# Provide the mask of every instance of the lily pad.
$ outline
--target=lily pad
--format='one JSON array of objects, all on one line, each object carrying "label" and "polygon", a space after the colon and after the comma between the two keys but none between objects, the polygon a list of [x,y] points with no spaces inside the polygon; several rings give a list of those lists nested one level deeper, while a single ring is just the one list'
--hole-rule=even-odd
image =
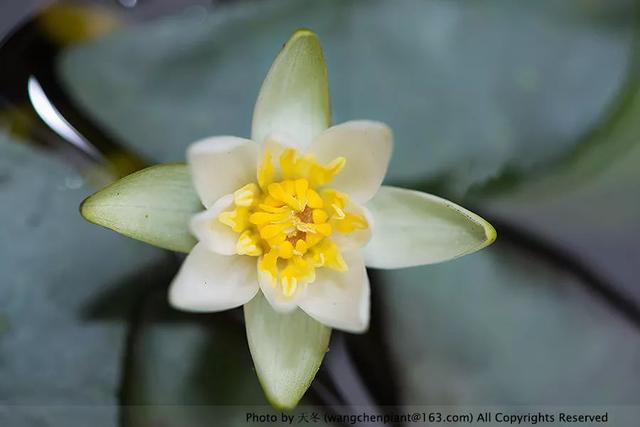
[{"label": "lily pad", "polygon": [[392,271],[380,271],[376,274],[390,330],[388,348],[394,361],[403,368],[397,371],[403,404],[512,406],[519,405],[639,405],[640,385],[632,373],[637,370],[640,351],[637,326],[590,292],[588,279],[539,253],[520,249],[503,235],[493,246],[480,252],[445,264]]},{"label": "lily pad", "polygon": [[447,193],[458,193],[501,173],[505,167],[529,170],[553,160],[575,147],[581,135],[605,113],[625,80],[633,39],[634,14],[625,12],[635,7],[630,0],[548,1],[527,4],[504,1],[462,2],[429,2],[416,0],[380,1],[325,1],[275,0],[220,7],[211,13],[187,13],[130,28],[69,51],[59,66],[71,94],[101,123],[135,150],[158,162],[183,161],[185,147],[193,141],[213,134],[249,135],[251,115],[259,86],[282,41],[297,27],[310,27],[321,37],[328,61],[334,123],[356,118],[378,119],[389,123],[396,133],[397,143],[388,178],[391,183],[416,183],[445,178]]},{"label": "lily pad", "polygon": [[640,317],[640,290],[637,285],[638,271],[636,260],[640,258],[640,221],[640,202],[637,185],[640,180],[640,144],[637,139],[640,129],[640,87],[636,84],[631,86],[626,94],[626,101],[606,125],[596,132],[584,147],[553,168],[549,168],[515,185],[489,187],[484,190],[472,193],[470,199],[476,203],[482,203],[484,211],[507,224],[534,234],[565,253],[572,254],[576,261],[588,267],[594,274],[606,282],[608,290],[615,292],[622,305],[628,305]]},{"label": "lily pad", "polygon": [[[79,175],[58,159],[46,156],[32,147],[12,140],[0,132],[0,221],[2,225],[0,244],[0,398],[4,406],[0,412],[0,425],[71,425],[115,426],[118,418],[117,393],[127,325],[121,321],[99,321],[93,317],[93,308],[107,291],[129,281],[131,276],[163,259],[161,251],[88,224],[78,213],[78,203],[92,191]],[[131,301],[130,295],[146,283],[140,278],[118,302],[120,309],[126,313]]]}]

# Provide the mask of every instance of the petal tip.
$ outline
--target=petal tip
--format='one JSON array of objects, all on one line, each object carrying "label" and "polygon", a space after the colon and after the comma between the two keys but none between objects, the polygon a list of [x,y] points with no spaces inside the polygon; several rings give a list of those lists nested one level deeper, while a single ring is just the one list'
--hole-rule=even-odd
[{"label": "petal tip", "polygon": [[82,217],[87,221],[95,224],[94,218],[93,218],[91,209],[90,208],[91,202],[94,197],[97,193],[95,193],[87,197],[80,203],[79,208],[79,212]]},{"label": "petal tip", "polygon": [[167,299],[171,307],[177,310],[184,311],[193,311],[189,304],[185,304],[185,301],[181,297],[181,293],[176,288],[175,284],[172,284],[169,288],[167,295]]},{"label": "petal tip", "polygon": [[494,243],[497,238],[497,232],[493,225],[483,218],[478,215],[471,212],[475,218],[476,221],[479,227],[481,227],[484,234],[484,238],[479,247],[475,251],[482,249]]},{"label": "petal tip", "polygon": [[266,388],[261,384],[263,391],[268,402],[276,411],[286,412],[295,409],[298,403],[302,396],[295,400],[281,400],[277,397],[267,393]]},{"label": "petal tip", "polygon": [[273,62],[259,92],[252,123],[252,140],[262,143],[268,134],[274,131],[288,130],[301,148],[311,143],[312,139],[330,125],[331,120],[327,70],[321,43],[316,33],[308,29],[303,28],[292,33]]},{"label": "petal tip", "polygon": [[88,196],[80,203],[79,208],[80,215],[87,221],[93,224],[109,228],[111,228],[107,226],[107,222],[100,214],[101,205],[104,201],[106,195],[113,184],[112,184]]},{"label": "petal tip", "polygon": [[357,325],[349,329],[343,329],[344,331],[355,334],[366,334],[369,330],[369,321],[367,320],[361,324]]},{"label": "petal tip", "polygon": [[289,410],[294,409],[305,393],[319,369],[329,343],[331,331],[299,310],[289,315],[281,315],[274,311],[264,296],[259,294],[245,306],[244,313],[248,343],[260,385],[269,403],[278,410]]},{"label": "petal tip", "polygon": [[289,41],[291,41],[297,38],[306,37],[312,37],[318,39],[318,35],[312,30],[308,28],[302,27],[295,30],[290,37]]},{"label": "petal tip", "polygon": [[484,225],[486,240],[485,247],[490,245],[496,241],[497,237],[497,232],[495,228],[488,222],[485,219],[484,224]]},{"label": "petal tip", "polygon": [[195,301],[189,299],[188,293],[178,285],[174,279],[169,288],[167,294],[167,299],[170,306],[175,309],[184,312],[201,313],[206,311],[193,302]]}]

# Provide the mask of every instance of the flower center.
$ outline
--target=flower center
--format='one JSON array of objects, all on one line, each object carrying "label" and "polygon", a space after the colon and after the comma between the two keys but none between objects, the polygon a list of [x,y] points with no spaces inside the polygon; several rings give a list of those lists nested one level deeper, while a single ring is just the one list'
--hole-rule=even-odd
[{"label": "flower center", "polygon": [[273,287],[281,286],[284,296],[292,296],[299,285],[314,282],[316,268],[324,267],[346,272],[347,267],[338,248],[332,238],[338,233],[350,233],[357,229],[368,228],[368,223],[364,217],[347,211],[349,200],[347,195],[326,186],[344,166],[345,158],[338,158],[326,165],[319,165],[311,155],[299,156],[295,149],[285,149],[279,159],[280,169],[277,173],[279,180],[274,180],[275,171],[268,150],[258,171],[258,183],[250,183],[234,192],[234,208],[219,215],[217,219],[239,234],[236,248],[237,254],[259,257],[258,270],[267,275]]},{"label": "flower center", "polygon": [[[294,217],[294,221],[298,223],[298,225],[303,224],[312,224],[313,222],[312,216],[313,210],[307,206],[306,206],[302,212],[296,213],[297,221]],[[306,231],[302,231],[296,227],[296,229],[289,233],[287,233],[286,240],[291,243],[294,248],[299,240],[305,240],[307,232]]]}]

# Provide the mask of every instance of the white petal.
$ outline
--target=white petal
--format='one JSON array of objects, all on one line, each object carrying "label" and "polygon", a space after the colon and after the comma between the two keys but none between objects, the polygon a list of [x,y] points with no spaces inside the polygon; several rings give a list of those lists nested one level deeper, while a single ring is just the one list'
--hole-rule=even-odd
[{"label": "white petal", "polygon": [[261,144],[267,136],[274,132],[285,132],[291,136],[299,149],[308,146],[314,137],[329,126],[330,122],[329,93],[326,66],[321,46],[317,35],[308,30],[298,30],[289,39],[275,60],[262,86],[255,106],[252,127],[252,139]]},{"label": "white petal", "polygon": [[262,271],[258,270],[258,279],[261,290],[267,300],[274,310],[280,313],[289,313],[295,310],[298,306],[298,301],[300,298],[306,291],[304,284],[299,285],[297,290],[292,296],[288,297],[283,294],[281,285],[272,286],[271,281],[268,274]]},{"label": "white petal", "polygon": [[218,220],[218,216],[221,212],[231,210],[233,206],[233,194],[228,194],[219,199],[208,209],[193,216],[190,223],[191,232],[204,247],[208,250],[223,255],[232,255],[236,254],[236,245],[239,235],[229,227]]},{"label": "white petal", "polygon": [[365,331],[368,327],[370,311],[370,290],[369,281],[361,254],[356,250],[342,255],[349,268],[347,272],[338,272],[325,268],[316,269],[316,280],[308,285],[305,294],[300,298],[299,305],[309,316],[330,327],[356,333]]},{"label": "white petal", "polygon": [[375,229],[371,240],[364,250],[366,264],[371,267],[382,268],[397,268],[441,262],[476,251],[492,243],[496,237],[495,229],[486,221],[477,215],[447,200],[425,193],[393,187],[383,186],[377,194],[367,205],[375,221]]},{"label": "white petal", "polygon": [[256,258],[245,256],[223,256],[207,250],[202,244],[198,243],[187,257],[177,275],[172,282],[169,293],[169,301],[172,306],[181,310],[197,312],[214,312],[233,308],[244,304],[255,296],[259,288],[256,276]]},{"label": "white petal", "polygon": [[243,186],[256,180],[255,173],[255,166],[257,162],[258,152],[257,144],[250,140],[231,136],[218,136],[202,140],[191,145],[187,151],[187,157],[196,190],[204,206],[208,208],[217,200],[227,194],[232,193]]},{"label": "white petal", "polygon": [[381,122],[363,121],[352,121],[331,127],[320,134],[309,147],[308,152],[314,154],[320,162],[327,163],[338,157],[346,157],[346,163],[344,169],[331,181],[330,186],[346,193],[357,202],[363,203],[369,200],[376,193],[384,178],[391,156],[393,145],[393,137],[390,128]]},{"label": "white petal", "polygon": [[350,233],[342,233],[336,230],[335,229],[330,239],[335,242],[341,251],[350,251],[362,248],[364,246],[369,242],[374,231],[374,223],[373,218],[368,209],[350,200],[345,208],[347,212],[364,216],[369,226],[365,229],[357,229]]}]

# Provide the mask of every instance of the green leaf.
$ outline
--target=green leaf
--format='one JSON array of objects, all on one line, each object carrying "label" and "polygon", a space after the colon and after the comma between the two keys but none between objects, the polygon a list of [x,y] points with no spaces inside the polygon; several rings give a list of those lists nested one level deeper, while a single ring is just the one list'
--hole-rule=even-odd
[{"label": "green leaf", "polygon": [[267,398],[274,407],[282,409],[291,409],[296,406],[310,385],[326,353],[331,333],[331,329],[314,320],[299,309],[291,313],[281,314],[275,311],[260,292],[253,300],[244,306],[244,311],[248,342],[258,377]]},{"label": "green leaf", "polygon": [[393,187],[383,186],[367,205],[373,217],[374,226],[371,240],[365,248],[365,261],[368,266],[380,268],[395,268],[442,262],[476,251],[492,243],[496,237],[496,231],[489,223],[477,215],[449,201],[426,193]]},{"label": "green leaf", "polygon": [[331,121],[327,71],[321,45],[316,34],[308,30],[298,30],[291,36],[274,62],[262,86],[255,106],[252,127],[252,140],[262,142],[270,133],[285,132],[301,147],[307,146],[315,136],[328,127]]},{"label": "green leaf", "polygon": [[193,187],[191,177],[187,166],[183,164],[165,164],[147,168],[121,179],[86,199],[81,205],[80,210],[83,217],[91,222],[113,230],[126,236],[166,249],[188,253],[196,242],[189,230],[189,219],[203,208]]},{"label": "green leaf", "polygon": [[567,267],[565,263],[519,245],[519,240],[509,240],[505,235],[489,248],[474,255],[438,265],[376,272],[377,301],[384,306],[384,320],[389,329],[387,347],[398,366],[396,379],[402,391],[402,405],[488,405],[507,409],[518,405],[550,405],[637,404],[640,400],[640,383],[635,375],[640,349],[637,327],[611,305],[607,303],[591,288],[588,277]]},{"label": "green leaf", "polygon": [[[71,167],[74,163],[68,158],[62,161],[57,151],[40,149],[35,143],[10,137],[3,128],[0,132],[0,273],[0,398],[0,426],[32,425],[37,418],[47,425],[116,427],[123,345],[127,338],[127,324],[123,321],[100,321],[96,308],[106,300],[106,294],[113,289],[126,289],[113,304],[114,310],[129,315],[140,289],[159,276],[145,268],[166,265],[167,253],[130,239],[114,239],[107,233],[84,221],[77,213],[78,203],[91,192],[90,183]],[[79,405],[89,405],[99,410],[82,410]],[[45,399],[54,406],[39,406]]]},{"label": "green leaf", "polygon": [[251,359],[246,347],[242,322],[236,319],[231,312],[219,313],[211,316],[193,315],[170,308],[167,303],[166,288],[159,287],[146,295],[139,309],[127,358],[127,375],[122,389],[123,427],[163,426],[168,427],[188,426],[192,427],[211,426],[211,419],[216,419],[216,425],[233,426],[245,424],[246,409],[238,405],[256,406],[265,404],[263,394],[251,368]]},{"label": "green leaf", "polygon": [[[525,174],[573,150],[585,134],[613,104],[627,78],[634,44],[634,13],[625,13],[628,1],[595,1],[586,8],[584,0],[529,2],[441,2],[414,0],[346,2],[342,0],[277,0],[259,3],[241,2],[220,6],[208,20],[197,14],[183,14],[143,23],[64,52],[60,73],[72,96],[108,130],[147,158],[161,163],[182,157],[187,143],[211,135],[246,135],[259,87],[272,61],[274,50],[301,23],[320,34],[329,69],[333,123],[359,118],[386,122],[394,130],[395,146],[386,182],[407,187],[437,181],[442,194],[460,196],[472,185],[476,186],[499,175],[507,168]],[[371,44],[371,33],[376,34],[376,43]]]},{"label": "green leaf", "polygon": [[[553,246],[573,254],[602,277],[607,278],[609,285],[640,307],[640,295],[635,264],[629,260],[640,259],[640,245],[638,239],[640,232],[640,199],[637,188],[640,181],[640,145],[638,137],[640,133],[640,84],[636,82],[629,87],[623,103],[612,117],[594,132],[576,152],[538,174],[535,180],[519,180],[513,185],[497,182],[495,186],[472,192],[467,198],[475,204],[482,204],[484,212],[501,221],[524,230],[534,231],[538,237],[552,242]],[[636,54],[640,58],[640,49]]]}]

